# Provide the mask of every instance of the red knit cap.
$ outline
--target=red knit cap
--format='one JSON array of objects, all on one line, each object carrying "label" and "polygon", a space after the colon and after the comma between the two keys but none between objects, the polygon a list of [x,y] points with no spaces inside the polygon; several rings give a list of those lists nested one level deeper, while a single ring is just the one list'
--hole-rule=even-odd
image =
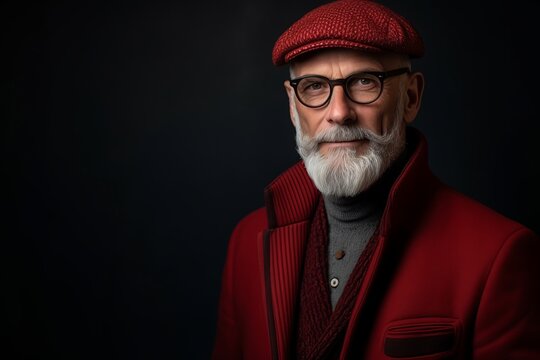
[{"label": "red knit cap", "polygon": [[421,57],[424,52],[423,42],[419,34],[406,19],[384,6],[371,1],[359,0],[340,0],[321,6],[307,13],[282,34],[275,44],[272,55],[273,62],[276,66],[288,63],[296,57],[311,51],[326,48],[350,48],[373,52],[391,52],[407,55],[411,57]]}]

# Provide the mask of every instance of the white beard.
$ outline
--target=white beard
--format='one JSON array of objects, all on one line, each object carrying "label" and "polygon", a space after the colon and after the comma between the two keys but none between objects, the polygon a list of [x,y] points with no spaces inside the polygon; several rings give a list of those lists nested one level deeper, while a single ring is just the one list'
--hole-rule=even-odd
[{"label": "white beard", "polygon": [[[380,178],[397,157],[401,154],[405,147],[405,124],[403,123],[404,97],[400,95],[392,127],[386,134],[378,135],[369,130],[354,126],[336,125],[316,135],[312,138],[307,135],[303,134],[299,120],[299,116],[293,103],[293,118],[296,130],[296,136],[297,150],[304,162],[308,173],[315,185],[322,194],[343,197],[352,197],[366,190]],[[319,144],[323,142],[365,140],[369,140],[366,152],[362,155],[357,155],[356,149],[343,147],[332,148],[324,155],[319,152]]]}]

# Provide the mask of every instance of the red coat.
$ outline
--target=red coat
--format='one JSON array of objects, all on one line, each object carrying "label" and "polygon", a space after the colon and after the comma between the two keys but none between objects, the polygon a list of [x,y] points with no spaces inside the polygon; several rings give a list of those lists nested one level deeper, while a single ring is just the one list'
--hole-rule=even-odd
[{"label": "red coat", "polygon": [[[451,189],[437,180],[428,168],[426,141],[417,131],[411,129],[409,143],[416,142],[416,149],[392,188],[380,223],[378,244],[357,298],[342,348],[341,359],[417,359],[540,359],[540,241],[530,230]],[[300,272],[310,221],[319,193],[306,173],[303,163],[298,163],[279,177],[266,188],[266,207],[250,214],[239,223],[232,234],[223,275],[214,359],[290,359],[295,327],[294,320],[299,291]]]}]

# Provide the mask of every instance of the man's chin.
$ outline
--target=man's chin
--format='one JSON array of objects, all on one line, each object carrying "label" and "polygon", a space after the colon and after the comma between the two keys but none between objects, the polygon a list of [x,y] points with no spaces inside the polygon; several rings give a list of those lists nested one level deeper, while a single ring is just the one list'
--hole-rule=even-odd
[{"label": "man's chin", "polygon": [[377,180],[381,173],[380,162],[375,160],[376,156],[372,155],[356,156],[354,149],[346,151],[340,149],[328,153],[326,156],[318,155],[305,160],[307,169],[310,176],[321,193],[325,195],[329,195],[341,197],[349,197],[357,195],[367,189]]},{"label": "man's chin", "polygon": [[368,152],[370,140],[364,139],[363,140],[359,140],[336,142],[326,142],[318,144],[318,152],[323,155],[330,153],[334,151],[349,151],[354,152],[355,155],[359,156],[364,154]]},{"label": "man's chin", "polygon": [[319,152],[318,154],[326,166],[333,169],[354,166],[354,162],[362,161],[364,155],[358,155],[355,148],[345,147],[338,147],[334,148],[328,149],[325,153]]}]

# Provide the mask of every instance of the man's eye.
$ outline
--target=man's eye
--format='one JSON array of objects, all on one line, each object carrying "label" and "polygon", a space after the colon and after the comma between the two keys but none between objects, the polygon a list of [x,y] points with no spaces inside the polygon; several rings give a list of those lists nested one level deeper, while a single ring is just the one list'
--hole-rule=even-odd
[{"label": "man's eye", "polygon": [[379,82],[375,79],[371,77],[367,76],[360,76],[350,79],[350,80],[348,84],[349,90],[369,90],[380,87],[379,86]]},{"label": "man's eye", "polygon": [[368,78],[361,78],[357,80],[359,81],[358,82],[363,85],[369,85],[373,83],[373,80]]},{"label": "man's eye", "polygon": [[318,82],[317,83],[313,83],[308,86],[308,89],[313,90],[318,90],[322,88],[322,83]]},{"label": "man's eye", "polygon": [[368,86],[373,84],[373,79],[365,77],[360,77],[352,80],[351,83],[352,86]]},{"label": "man's eye", "polygon": [[325,83],[321,81],[310,81],[303,84],[303,86],[301,88],[302,92],[315,92],[323,90],[327,87]]}]

